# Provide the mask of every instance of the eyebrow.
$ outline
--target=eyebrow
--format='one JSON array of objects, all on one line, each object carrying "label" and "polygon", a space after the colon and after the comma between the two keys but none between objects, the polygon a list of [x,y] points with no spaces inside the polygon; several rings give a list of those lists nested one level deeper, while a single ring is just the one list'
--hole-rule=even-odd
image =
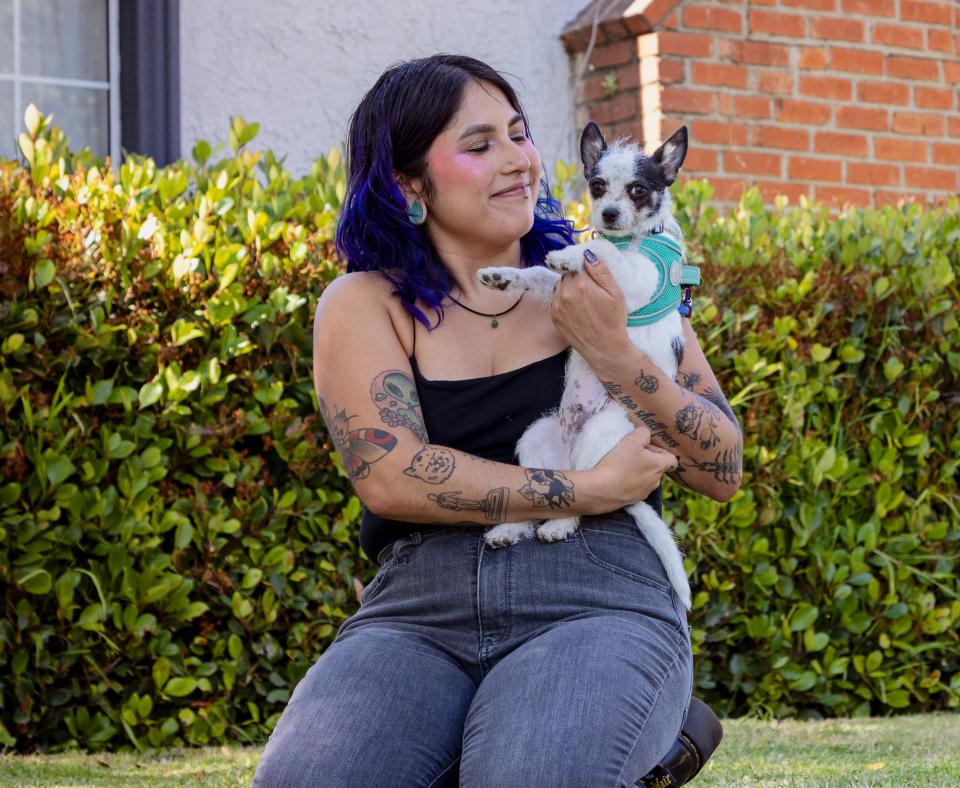
[{"label": "eyebrow", "polygon": [[[458,139],[458,141],[474,134],[483,133],[489,133],[495,131],[495,128],[489,124],[475,124],[468,127]],[[509,122],[508,127],[512,126],[523,119],[521,115],[518,112]]]}]

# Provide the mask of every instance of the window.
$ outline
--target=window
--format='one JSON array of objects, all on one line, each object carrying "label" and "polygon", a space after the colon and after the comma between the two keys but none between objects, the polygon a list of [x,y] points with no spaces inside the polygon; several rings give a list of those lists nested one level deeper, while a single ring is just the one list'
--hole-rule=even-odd
[{"label": "window", "polygon": [[23,129],[23,113],[31,102],[45,115],[54,114],[53,122],[62,128],[69,138],[72,150],[87,146],[100,158],[109,154],[118,161],[120,150],[119,127],[119,61],[117,55],[118,0],[0,0],[0,156],[13,157],[17,152],[16,137]]}]

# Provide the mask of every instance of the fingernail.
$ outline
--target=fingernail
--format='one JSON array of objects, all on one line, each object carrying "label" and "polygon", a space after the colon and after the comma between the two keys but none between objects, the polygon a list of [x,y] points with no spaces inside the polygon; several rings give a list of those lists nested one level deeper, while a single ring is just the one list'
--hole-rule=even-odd
[{"label": "fingernail", "polygon": [[587,249],[584,252],[584,257],[589,264],[595,264],[599,262],[597,257],[591,250]]}]

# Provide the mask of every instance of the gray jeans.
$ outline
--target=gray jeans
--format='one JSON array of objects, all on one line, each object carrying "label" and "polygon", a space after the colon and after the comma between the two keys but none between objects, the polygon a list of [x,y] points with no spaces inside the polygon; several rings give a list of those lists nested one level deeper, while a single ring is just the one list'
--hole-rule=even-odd
[{"label": "gray jeans", "polygon": [[489,788],[588,788],[632,786],[664,756],[680,731],[692,691],[692,656],[685,610],[670,586],[659,559],[628,515],[623,511],[584,519],[576,532],[560,543],[544,543],[534,538],[496,550],[485,545],[478,527],[433,527],[398,539],[379,555],[380,570],[363,591],[360,609],[341,625],[336,638],[300,681],[269,739],[254,778],[254,786],[308,786],[376,788],[383,786],[463,786]]}]

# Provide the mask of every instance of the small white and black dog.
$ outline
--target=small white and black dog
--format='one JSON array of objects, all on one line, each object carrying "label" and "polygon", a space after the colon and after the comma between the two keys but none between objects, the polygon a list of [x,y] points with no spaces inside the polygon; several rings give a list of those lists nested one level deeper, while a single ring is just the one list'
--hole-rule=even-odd
[{"label": "small white and black dog", "polygon": [[[544,265],[529,268],[489,267],[478,270],[483,285],[528,294],[548,302],[561,273],[582,271],[585,253],[591,253],[608,266],[625,296],[628,310],[636,316],[646,311],[647,317],[628,322],[629,339],[665,374],[675,379],[683,348],[682,324],[676,301],[664,298],[666,279],[676,288],[682,279],[683,234],[673,215],[669,187],[675,180],[687,152],[687,129],[683,126],[648,157],[633,140],[617,140],[608,146],[596,122],[588,123],[580,140],[581,157],[592,200],[591,224],[602,236],[549,253]],[[613,400],[580,353],[571,349],[560,408],[535,421],[522,435],[517,448],[518,459],[524,467],[584,470],[594,467],[633,427],[623,406]],[[647,503],[639,502],[627,507],[639,528],[662,561],[671,582],[686,607],[690,609],[690,589],[679,550],[667,525]],[[506,546],[536,533],[542,541],[559,541],[576,531],[579,517],[551,519],[538,526],[530,522],[499,524],[488,531],[484,538],[491,547]],[[657,252],[665,242],[676,253],[665,258]],[[659,266],[650,256],[659,257]]]}]

